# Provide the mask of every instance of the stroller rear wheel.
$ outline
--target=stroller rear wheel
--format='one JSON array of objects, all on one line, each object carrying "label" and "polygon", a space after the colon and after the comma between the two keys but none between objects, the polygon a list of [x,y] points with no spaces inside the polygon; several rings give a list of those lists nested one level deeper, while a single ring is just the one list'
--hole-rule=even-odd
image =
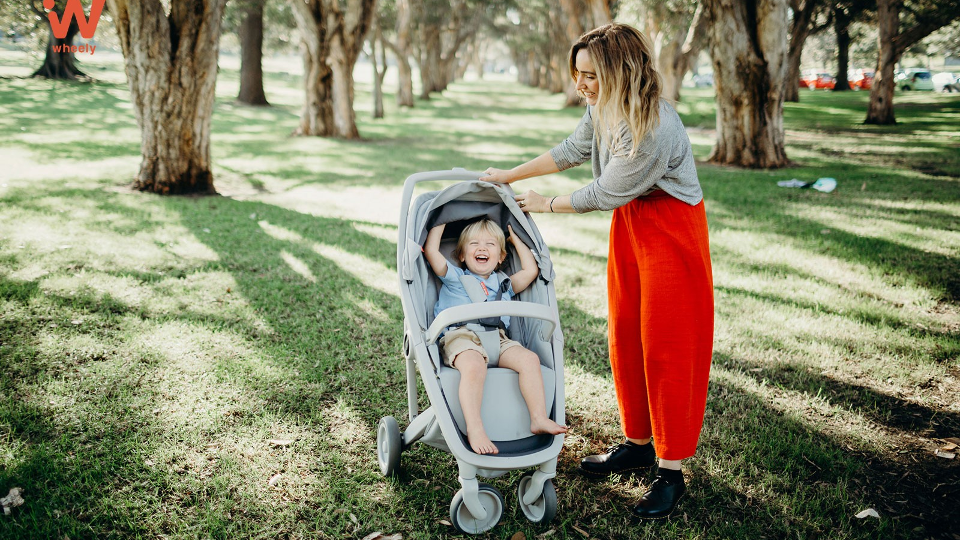
[{"label": "stroller rear wheel", "polygon": [[402,446],[402,437],[397,420],[391,416],[382,417],[378,425],[377,434],[377,455],[382,474],[385,476],[391,476],[397,473],[400,465]]},{"label": "stroller rear wheel", "polygon": [[531,504],[524,504],[524,496],[532,486],[533,474],[531,471],[522,476],[518,484],[517,494],[519,506],[529,521],[538,524],[545,524],[551,521],[555,517],[557,510],[557,496],[555,487],[552,480],[548,479],[544,482],[542,495],[535,501]]},{"label": "stroller rear wheel", "polygon": [[494,487],[485,483],[479,483],[478,492],[480,502],[487,514],[485,518],[481,520],[476,519],[464,503],[464,489],[459,490],[452,500],[450,508],[450,519],[455,529],[459,532],[470,534],[478,534],[488,531],[498,524],[503,514],[504,506],[504,500],[502,494]]}]

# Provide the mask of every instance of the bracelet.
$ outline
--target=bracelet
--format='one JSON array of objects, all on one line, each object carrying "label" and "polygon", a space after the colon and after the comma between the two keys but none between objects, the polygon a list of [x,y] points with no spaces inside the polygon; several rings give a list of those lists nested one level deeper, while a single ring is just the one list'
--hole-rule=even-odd
[{"label": "bracelet", "polygon": [[552,213],[554,213],[553,204],[557,197],[558,196],[556,196],[552,198],[549,206],[551,214]]}]

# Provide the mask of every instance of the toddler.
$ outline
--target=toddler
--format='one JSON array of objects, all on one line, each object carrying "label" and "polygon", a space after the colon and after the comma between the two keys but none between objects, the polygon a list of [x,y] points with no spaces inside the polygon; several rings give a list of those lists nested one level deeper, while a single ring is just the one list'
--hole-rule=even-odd
[{"label": "toddler", "polygon": [[[438,249],[446,225],[437,225],[430,230],[424,247],[426,259],[442,283],[438,301],[435,308],[435,316],[448,307],[473,303],[459,277],[465,275],[476,278],[489,298],[495,298],[502,285],[497,282],[496,270],[506,257],[506,240],[500,227],[491,220],[485,219],[468,225],[460,235],[454,256],[465,268],[451,264]],[[477,334],[463,326],[447,329],[440,341],[444,364],[460,371],[459,397],[467,427],[467,436],[473,451],[479,454],[495,454],[499,451],[486,434],[480,414],[488,357]],[[504,328],[509,327],[509,317],[501,317],[499,366],[515,370],[519,375],[520,390],[531,416],[531,432],[541,434],[558,434],[567,432],[567,428],[549,419],[546,412],[541,370],[538,355],[507,337]],[[538,276],[539,270],[532,252],[513,232],[512,227],[508,226],[509,239],[519,255],[521,270],[509,277],[509,283],[500,300],[508,300],[528,287]]]}]

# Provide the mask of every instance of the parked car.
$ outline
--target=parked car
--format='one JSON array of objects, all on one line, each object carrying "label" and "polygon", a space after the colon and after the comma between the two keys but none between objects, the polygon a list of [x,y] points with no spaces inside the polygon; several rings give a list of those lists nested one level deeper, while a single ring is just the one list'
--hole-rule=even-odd
[{"label": "parked car", "polygon": [[960,73],[941,72],[933,75],[932,77],[932,81],[935,91],[944,92],[960,92]]},{"label": "parked car", "polygon": [[871,89],[875,74],[874,70],[870,69],[856,69],[848,71],[848,81],[851,89],[856,90],[867,90]]},{"label": "parked car", "polygon": [[932,74],[929,70],[920,68],[912,68],[904,71],[902,75],[898,76],[895,81],[897,90],[904,91],[911,91],[915,90],[932,91],[934,87],[932,80]]},{"label": "parked car", "polygon": [[800,87],[805,87],[811,89],[833,89],[835,85],[835,78],[828,73],[816,70],[808,70],[801,73],[800,83]]}]

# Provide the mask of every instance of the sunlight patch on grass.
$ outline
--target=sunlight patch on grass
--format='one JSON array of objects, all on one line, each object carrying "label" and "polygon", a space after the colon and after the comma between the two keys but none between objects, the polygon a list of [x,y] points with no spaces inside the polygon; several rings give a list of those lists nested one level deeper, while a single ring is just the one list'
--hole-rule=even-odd
[{"label": "sunlight patch on grass", "polygon": [[398,227],[394,226],[386,226],[369,224],[353,222],[352,225],[355,229],[372,237],[387,241],[395,244],[398,240]]},{"label": "sunlight patch on grass", "polygon": [[344,271],[358,279],[366,286],[394,296],[399,297],[399,286],[396,275],[396,271],[377,261],[347,251],[338,246],[329,245],[321,243],[315,243],[312,247],[315,252],[335,264]]},{"label": "sunlight patch on grass", "polygon": [[311,283],[316,283],[317,279],[313,274],[307,264],[302,260],[291,254],[285,250],[282,250],[280,254],[281,259],[288,265],[291,270],[298,274]]},{"label": "sunlight patch on grass", "polygon": [[591,439],[614,440],[621,436],[619,415],[616,406],[616,397],[612,380],[606,377],[601,377],[591,373],[577,365],[566,362],[564,366],[565,391],[566,399],[565,405],[568,416],[573,415],[577,416],[576,432]]},{"label": "sunlight patch on grass", "polygon": [[[759,268],[767,268],[766,272],[778,273],[777,268],[787,269],[800,275],[818,279],[872,298],[879,298],[898,306],[908,305],[923,306],[930,302],[930,292],[922,289],[890,284],[868,267],[835,257],[811,252],[806,249],[796,247],[791,240],[776,234],[743,230],[723,229],[714,233],[711,238],[712,245],[736,255],[731,262],[753,265]],[[715,282],[719,285],[737,286],[742,283],[749,291],[755,289],[750,283],[757,283],[757,275],[745,273],[740,276],[735,268],[725,268],[723,262],[726,257],[720,256],[714,268]],[[825,292],[826,297],[837,293]],[[789,288],[793,293],[800,292]]]},{"label": "sunlight patch on grass", "polygon": [[299,233],[291,231],[280,226],[274,225],[265,220],[261,220],[257,223],[267,235],[278,240],[298,243],[306,241]]},{"label": "sunlight patch on grass", "polygon": [[865,212],[859,216],[852,215],[849,211],[836,210],[828,207],[813,207],[801,204],[794,204],[785,206],[785,213],[801,218],[819,222],[824,228],[830,228],[844,231],[860,237],[881,239],[896,242],[918,250],[950,257],[955,255],[960,247],[960,232],[944,230],[941,226],[937,228],[921,227],[908,221],[900,221],[886,212]]},{"label": "sunlight patch on grass", "polygon": [[281,193],[272,193],[257,198],[259,201],[310,215],[388,225],[395,225],[399,219],[399,210],[402,193],[400,189],[385,192],[384,188],[358,186],[330,187],[314,185],[305,185],[290,189]]}]

